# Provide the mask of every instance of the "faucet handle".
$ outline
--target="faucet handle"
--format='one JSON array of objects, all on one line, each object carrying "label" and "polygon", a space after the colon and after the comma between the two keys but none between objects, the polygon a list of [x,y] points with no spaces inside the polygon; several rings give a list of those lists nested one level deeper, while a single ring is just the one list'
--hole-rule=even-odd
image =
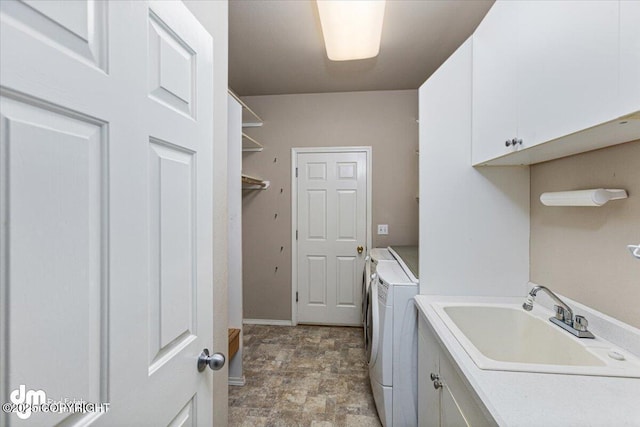
[{"label": "faucet handle", "polygon": [[555,318],[562,321],[564,320],[564,309],[561,307],[557,305],[554,305],[555,314]]},{"label": "faucet handle", "polygon": [[573,322],[572,316],[570,312],[563,307],[562,307],[558,305],[554,305],[555,313],[555,318],[571,326]]},{"label": "faucet handle", "polygon": [[562,307],[558,305],[554,305],[555,313],[555,318],[559,320],[564,322],[565,318],[565,309]]},{"label": "faucet handle", "polygon": [[580,315],[576,315],[574,319],[573,326],[576,330],[584,332],[587,331],[588,323],[587,319],[584,317]]}]

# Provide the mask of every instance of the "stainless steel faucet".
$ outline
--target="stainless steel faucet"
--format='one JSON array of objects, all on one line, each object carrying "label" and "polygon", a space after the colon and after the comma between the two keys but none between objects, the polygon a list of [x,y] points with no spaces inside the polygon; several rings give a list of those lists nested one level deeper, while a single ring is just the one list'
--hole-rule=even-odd
[{"label": "stainless steel faucet", "polygon": [[579,315],[574,316],[571,308],[549,289],[544,286],[537,285],[533,287],[527,296],[525,301],[522,306],[526,311],[531,311],[537,293],[541,290],[551,297],[556,304],[554,306],[555,312],[555,316],[548,319],[553,323],[559,326],[565,330],[580,338],[595,338],[593,334],[587,330],[588,323],[587,319]]}]

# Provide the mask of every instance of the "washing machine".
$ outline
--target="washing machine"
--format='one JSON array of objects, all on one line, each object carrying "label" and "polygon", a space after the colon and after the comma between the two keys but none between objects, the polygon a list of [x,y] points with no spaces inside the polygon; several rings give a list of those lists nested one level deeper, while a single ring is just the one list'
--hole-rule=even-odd
[{"label": "washing machine", "polygon": [[372,319],[372,346],[369,363],[370,381],[377,410],[382,424],[386,427],[417,426],[417,310],[412,299],[418,292],[418,285],[409,278],[398,262],[392,262],[378,263],[370,291],[372,301],[369,309]]},{"label": "washing machine", "polygon": [[393,262],[396,260],[388,248],[372,248],[365,259],[365,268],[363,273],[362,290],[362,321],[364,334],[365,348],[369,355],[371,351],[372,327],[371,312],[369,308],[372,300],[370,288],[376,274],[377,265],[381,262]]}]

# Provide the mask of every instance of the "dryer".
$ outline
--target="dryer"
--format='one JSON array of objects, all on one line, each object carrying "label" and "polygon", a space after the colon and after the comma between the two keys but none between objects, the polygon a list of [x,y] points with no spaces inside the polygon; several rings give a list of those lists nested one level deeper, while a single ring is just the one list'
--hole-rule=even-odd
[{"label": "dryer", "polygon": [[371,285],[371,305],[370,309],[372,320],[372,348],[369,362],[370,380],[376,406],[381,422],[385,427],[398,426],[417,426],[417,311],[412,298],[418,293],[418,285],[407,276],[398,262],[378,263],[375,280]]},{"label": "dryer", "polygon": [[[389,248],[372,248],[369,252],[368,256],[365,259],[365,270],[363,276],[363,282],[362,291],[364,296],[369,291],[372,275],[376,273],[377,264],[381,261],[396,261],[396,259]],[[365,311],[367,310],[363,310],[363,320]],[[365,297],[362,301],[366,300]]]}]

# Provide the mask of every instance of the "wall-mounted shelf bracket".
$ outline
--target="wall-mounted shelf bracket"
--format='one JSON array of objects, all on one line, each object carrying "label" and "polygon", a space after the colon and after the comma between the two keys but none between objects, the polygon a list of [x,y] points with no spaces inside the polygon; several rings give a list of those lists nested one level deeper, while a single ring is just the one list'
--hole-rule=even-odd
[{"label": "wall-mounted shelf bracket", "polygon": [[554,192],[543,193],[540,197],[540,201],[547,206],[601,206],[612,200],[626,199],[628,196],[626,191],[622,189],[606,189],[600,188],[598,189],[593,189],[572,191]]}]

